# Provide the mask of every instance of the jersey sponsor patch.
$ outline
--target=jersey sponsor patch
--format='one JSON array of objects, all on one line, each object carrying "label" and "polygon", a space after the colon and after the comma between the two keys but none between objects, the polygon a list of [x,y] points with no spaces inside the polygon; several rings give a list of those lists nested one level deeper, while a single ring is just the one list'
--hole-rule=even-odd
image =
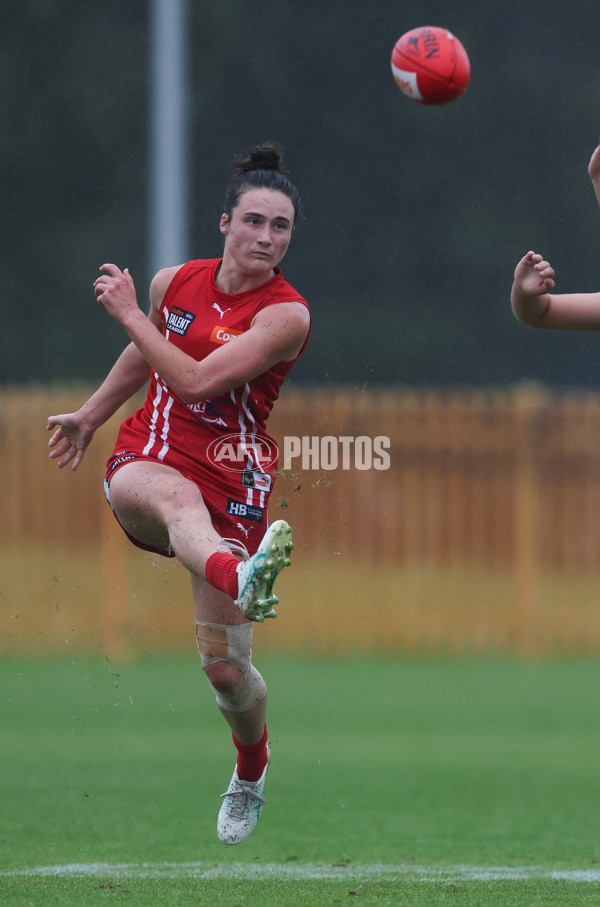
[{"label": "jersey sponsor patch", "polygon": [[257,522],[262,522],[264,510],[259,507],[236,501],[228,497],[226,509],[226,513]]},{"label": "jersey sponsor patch", "polygon": [[266,473],[245,468],[242,473],[242,479],[241,483],[243,487],[255,489],[262,492],[270,492],[272,484],[272,476]]},{"label": "jersey sponsor patch", "polygon": [[228,327],[223,327],[217,324],[213,329],[210,337],[210,341],[220,344],[224,344],[234,339],[238,336],[243,333],[243,331]]},{"label": "jersey sponsor patch", "polygon": [[184,336],[195,318],[195,314],[187,311],[177,306],[173,306],[170,311],[168,316],[166,329],[180,336]]}]

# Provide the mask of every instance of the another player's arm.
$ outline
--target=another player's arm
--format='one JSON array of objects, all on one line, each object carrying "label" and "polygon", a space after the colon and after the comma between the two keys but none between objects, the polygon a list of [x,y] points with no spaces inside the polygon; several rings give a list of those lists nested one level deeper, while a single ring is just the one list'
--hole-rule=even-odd
[{"label": "another player's arm", "polygon": [[111,264],[104,269],[109,270],[112,281],[100,280],[98,300],[123,326],[142,355],[184,403],[193,403],[222,394],[253,379],[279,362],[293,359],[300,351],[308,333],[310,317],[307,307],[300,302],[286,302],[268,306],[257,314],[249,330],[216,349],[199,362],[168,342],[159,329],[156,320],[164,294],[172,276],[168,270],[157,274],[151,285],[151,316],[146,316],[138,307],[133,282],[127,270],[123,272]]},{"label": "another player's arm", "polygon": [[600,203],[600,144],[594,151],[591,157],[588,167],[588,173],[592,182],[599,205]]},{"label": "another player's arm", "polygon": [[600,330],[600,293],[552,294],[548,291],[554,287],[554,268],[537,253],[530,251],[521,260],[516,267],[511,295],[511,305],[516,318],[524,325],[544,329],[580,331],[593,331]]}]

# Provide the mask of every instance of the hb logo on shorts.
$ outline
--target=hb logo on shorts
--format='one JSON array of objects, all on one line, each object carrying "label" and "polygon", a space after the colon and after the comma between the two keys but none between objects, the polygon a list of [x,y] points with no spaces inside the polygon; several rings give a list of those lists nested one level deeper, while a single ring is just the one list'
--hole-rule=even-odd
[{"label": "hb logo on shorts", "polygon": [[226,509],[226,513],[232,515],[257,522],[262,522],[264,512],[262,508],[236,501],[230,498],[228,498]]}]

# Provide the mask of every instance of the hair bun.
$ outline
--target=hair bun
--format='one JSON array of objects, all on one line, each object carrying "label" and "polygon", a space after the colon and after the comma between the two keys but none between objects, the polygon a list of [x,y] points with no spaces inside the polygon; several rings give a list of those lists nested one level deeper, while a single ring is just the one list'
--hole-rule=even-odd
[{"label": "hair bun", "polygon": [[231,218],[234,210],[239,203],[241,196],[249,190],[259,188],[281,192],[289,198],[294,208],[294,223],[298,216],[300,203],[298,191],[289,178],[289,174],[284,165],[282,148],[277,142],[267,141],[250,149],[246,155],[238,155],[233,160],[233,175],[226,189],[224,211],[227,218]]},{"label": "hair bun", "polygon": [[251,148],[246,156],[242,157],[237,157],[234,161],[234,169],[236,173],[242,174],[257,170],[274,171],[287,176],[288,172],[284,166],[283,159],[283,150],[279,144],[275,142],[265,142],[258,146]]}]

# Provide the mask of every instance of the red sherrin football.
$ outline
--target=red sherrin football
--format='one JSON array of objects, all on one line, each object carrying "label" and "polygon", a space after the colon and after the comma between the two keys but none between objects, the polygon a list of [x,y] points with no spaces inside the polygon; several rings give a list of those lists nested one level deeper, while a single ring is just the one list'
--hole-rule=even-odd
[{"label": "red sherrin football", "polygon": [[442,105],[454,100],[464,93],[470,79],[470,64],[468,56],[462,43],[450,32],[442,27],[424,26],[410,31],[399,38],[392,51],[391,62],[392,71],[396,82],[403,93],[408,97],[424,105]]}]

